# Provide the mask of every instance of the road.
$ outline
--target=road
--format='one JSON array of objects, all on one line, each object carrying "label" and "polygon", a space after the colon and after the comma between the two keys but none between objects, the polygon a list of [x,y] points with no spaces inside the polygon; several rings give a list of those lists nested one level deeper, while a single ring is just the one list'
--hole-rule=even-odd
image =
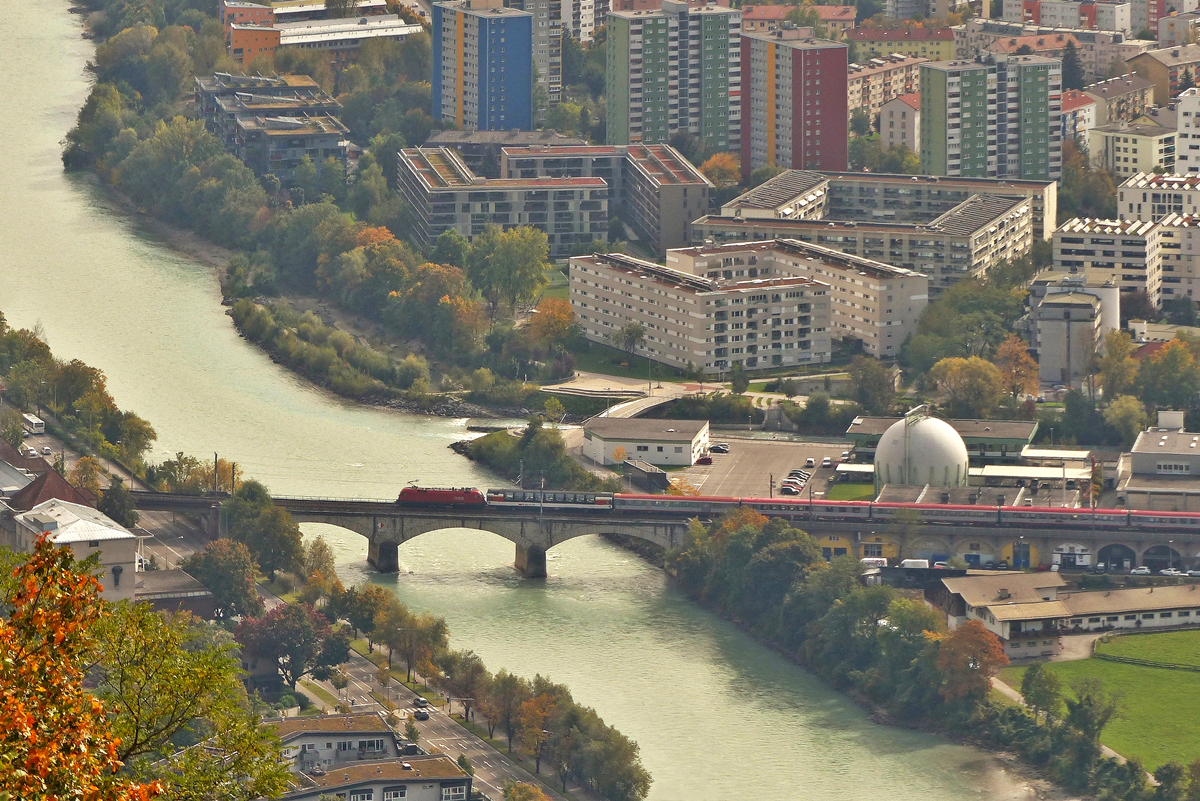
[{"label": "road", "polygon": [[[456,759],[461,753],[466,755],[474,770],[474,785],[484,794],[497,801],[503,797],[503,786],[506,782],[535,783],[531,776],[515,766],[505,757],[450,717],[447,709],[430,706],[428,710],[430,717],[428,721],[414,721],[420,732],[419,742],[425,750],[442,752]],[[417,708],[415,704],[417,694],[398,682],[391,682],[386,691],[378,684],[376,665],[353,650],[349,662],[342,666],[350,681],[344,691],[339,691],[328,682],[319,682],[309,677],[303,680],[316,684],[335,697],[341,696],[350,701],[355,711],[368,710],[386,712],[385,707],[370,696],[373,692],[391,699],[396,705],[396,714],[407,720]],[[279,598],[259,587],[259,592],[268,609],[283,603]],[[577,798],[599,801],[597,797],[578,787],[570,791]],[[303,689],[303,683],[296,687],[320,707],[328,706],[321,699]],[[556,801],[567,801],[548,786],[542,784],[542,790]]]}]

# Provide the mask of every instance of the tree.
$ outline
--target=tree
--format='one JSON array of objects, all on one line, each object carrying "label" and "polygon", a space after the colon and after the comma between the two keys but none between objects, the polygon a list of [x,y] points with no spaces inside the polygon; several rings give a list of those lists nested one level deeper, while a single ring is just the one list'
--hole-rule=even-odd
[{"label": "tree", "polygon": [[718,187],[732,186],[740,181],[740,164],[736,154],[723,152],[714,154],[701,164],[700,169],[702,173]]},{"label": "tree", "polygon": [[90,456],[81,456],[67,475],[68,481],[77,488],[85,490],[95,496],[100,496],[100,488],[99,479],[101,472],[100,462],[95,458]]},{"label": "tree", "polygon": [[749,188],[754,188],[764,183],[784,171],[784,168],[774,165],[765,165],[752,171],[749,183]]},{"label": "tree", "polygon": [[1135,345],[1130,334],[1122,330],[1115,330],[1107,333],[1104,338],[1103,355],[1097,363],[1105,397],[1111,399],[1130,391],[1134,386],[1139,366],[1137,361],[1131,358]]},{"label": "tree", "polygon": [[1188,768],[1181,763],[1172,761],[1160,765],[1153,774],[1157,784],[1155,788],[1153,798],[1157,801],[1187,801],[1189,786]]},{"label": "tree", "polygon": [[259,571],[246,544],[222,537],[210,543],[205,549],[191,556],[180,566],[212,592],[218,618],[261,615],[263,611],[263,603],[257,592],[255,581]]},{"label": "tree", "polygon": [[135,502],[130,492],[125,487],[121,478],[114,476],[108,488],[103,490],[97,509],[122,526],[129,528],[135,527],[139,519],[139,515],[135,508]]},{"label": "tree", "polygon": [[522,743],[535,755],[535,773],[540,773],[540,764],[548,732],[545,728],[558,712],[553,696],[542,694],[521,703],[519,714],[519,735]]},{"label": "tree", "polygon": [[871,130],[871,123],[870,118],[867,113],[863,108],[855,108],[852,113],[850,121],[850,130],[855,136],[864,137],[870,134]]},{"label": "tree", "polygon": [[741,363],[735,361],[730,370],[730,377],[731,389],[733,393],[739,395],[743,394],[748,390],[750,382],[749,377]]},{"label": "tree", "polygon": [[1061,682],[1055,673],[1040,663],[1036,663],[1028,668],[1022,679],[1021,692],[1027,706],[1034,710],[1035,714],[1044,714],[1048,717],[1055,717],[1062,703]]},{"label": "tree", "polygon": [[303,552],[302,536],[297,525],[285,510],[270,503],[254,517],[243,525],[231,526],[231,535],[249,547],[260,567],[272,582],[278,570],[293,570],[299,568]]},{"label": "tree", "polygon": [[467,256],[467,274],[473,284],[488,301],[494,318],[501,302],[510,305],[531,301],[545,281],[545,268],[548,252],[548,239],[544,232],[525,225],[504,232],[496,225],[489,225],[473,242]]},{"label": "tree", "polygon": [[414,720],[410,717],[407,721],[405,729],[405,739],[414,744],[418,743],[419,732]]},{"label": "tree", "polygon": [[437,264],[446,264],[465,269],[467,262],[467,257],[470,246],[469,240],[454,229],[448,229],[439,235],[434,241],[434,248],[430,255],[430,261]]},{"label": "tree", "polygon": [[978,703],[985,699],[990,689],[991,678],[1009,661],[998,638],[984,627],[979,620],[968,620],[949,633],[940,637],[935,665],[941,679],[939,692],[947,702],[966,701]]},{"label": "tree", "polygon": [[347,661],[349,657],[349,641],[344,632],[334,631],[322,615],[307,604],[281,604],[260,617],[244,619],[235,632],[235,637],[239,643],[261,657],[274,660],[287,684],[294,690],[299,679],[319,668],[329,668]]},{"label": "tree", "polygon": [[470,719],[471,706],[486,693],[486,689],[492,679],[480,657],[470,650],[443,652],[438,659],[438,666],[444,675],[442,686],[452,700],[457,700],[462,704],[464,721]]},{"label": "tree", "polygon": [[1186,343],[1179,339],[1174,339],[1156,353],[1141,362],[1138,375],[1141,399],[1148,407],[1184,409],[1195,406],[1200,388],[1200,369]]},{"label": "tree", "polygon": [[562,402],[553,396],[549,396],[546,400],[544,406],[546,416],[548,420],[556,421],[561,421],[567,412]]},{"label": "tree", "polygon": [[569,302],[555,298],[546,298],[538,306],[529,323],[530,336],[538,343],[544,345],[550,352],[559,352],[564,349],[569,339],[574,335],[576,328],[576,317]]},{"label": "tree", "polygon": [[395,596],[379,585],[367,583],[358,587],[353,587],[341,596],[340,601],[337,605],[340,616],[349,622],[355,634],[362,633],[368,638],[369,650],[373,650],[373,641],[383,641],[378,635],[378,616],[381,611],[399,603]]},{"label": "tree", "polygon": [[494,732],[496,725],[504,730],[509,752],[511,753],[515,734],[518,727],[521,705],[531,697],[531,689],[528,681],[502,668],[494,677],[481,708],[489,723],[489,738]]},{"label": "tree", "polygon": [[502,790],[504,801],[550,801],[549,797],[537,786],[529,783],[518,783],[510,781],[505,782]]},{"label": "tree", "polygon": [[335,557],[332,549],[325,540],[323,536],[317,536],[305,547],[302,562],[301,569],[306,580],[313,581],[315,577],[320,577],[326,580],[336,579]]},{"label": "tree", "polygon": [[1181,69],[1178,84],[1178,92],[1182,92],[1195,87],[1195,80],[1191,71],[1185,67]]},{"label": "tree", "polygon": [[0,794],[15,799],[75,798],[90,801],[149,799],[161,789],[155,784],[138,784],[114,773],[120,766],[117,741],[101,703],[83,689],[82,682],[91,629],[104,615],[96,579],[87,573],[93,565],[76,563],[69,547],[55,548],[44,535],[36,541],[33,554],[16,568],[10,580],[3,582],[3,606],[9,610],[7,618],[0,618]]},{"label": "tree", "polygon": [[956,357],[939,360],[930,371],[930,377],[947,396],[952,412],[957,415],[978,418],[986,416],[996,405],[1003,391],[1002,377],[998,368],[989,362],[976,356],[965,359]]},{"label": "tree", "polygon": [[1112,399],[1103,414],[1105,422],[1121,435],[1123,444],[1127,448],[1131,446],[1138,436],[1145,428],[1149,420],[1144,406],[1137,398],[1127,395],[1122,395]]},{"label": "tree", "polygon": [[894,394],[894,386],[890,370],[876,359],[867,356],[859,355],[853,359],[848,369],[854,398],[866,410],[872,414],[886,414],[891,405]]},{"label": "tree", "polygon": [[22,414],[15,410],[6,410],[0,420],[0,439],[7,443],[11,448],[16,449],[20,447],[24,438],[24,424]]},{"label": "tree", "polygon": [[632,355],[637,347],[645,345],[646,339],[646,329],[641,323],[629,322],[619,328],[613,335],[613,341],[620,348],[628,352]]},{"label": "tree", "polygon": [[1029,355],[1027,343],[1018,336],[1010,334],[999,346],[992,360],[1000,372],[1004,389],[1015,399],[1022,393],[1027,394],[1036,393],[1039,387],[1039,364]]},{"label": "tree", "polygon": [[1062,86],[1064,90],[1068,89],[1081,90],[1084,86],[1084,71],[1074,41],[1069,41],[1064,48],[1062,58]]}]

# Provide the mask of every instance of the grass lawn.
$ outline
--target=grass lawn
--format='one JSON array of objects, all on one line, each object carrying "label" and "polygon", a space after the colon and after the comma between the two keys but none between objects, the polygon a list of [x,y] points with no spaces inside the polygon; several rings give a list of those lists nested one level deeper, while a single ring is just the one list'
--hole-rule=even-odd
[{"label": "grass lawn", "polygon": [[270,592],[278,597],[286,603],[294,603],[298,600],[299,593],[298,589],[294,587],[291,591],[285,592],[285,587],[278,579],[274,582],[269,582],[266,576],[259,576],[256,582]]},{"label": "grass lawn", "polygon": [[[1200,722],[1194,713],[1200,692],[1200,673],[1147,667],[1088,659],[1078,661],[1049,663],[1045,665],[1061,679],[1065,687],[1082,678],[1098,678],[1109,691],[1122,694],[1121,710],[1105,729],[1101,741],[1124,756],[1140,758],[1150,771],[1169,760],[1189,764],[1200,757]],[[1148,641],[1171,634],[1156,634],[1124,638],[1134,647],[1140,648],[1147,659],[1158,650]],[[1007,667],[1001,674],[1001,679],[1018,690],[1026,667]]]},{"label": "grass lawn", "polygon": [[[586,351],[575,353],[577,370],[615,376],[631,377],[645,380],[647,373],[646,359],[638,352],[633,355],[609,346],[592,342]],[[675,381],[681,378],[675,369],[655,362],[652,369],[654,378]]]},{"label": "grass lawn", "polygon": [[1200,629],[1186,631],[1165,632],[1146,635],[1130,635],[1113,637],[1110,641],[1097,643],[1097,652],[1114,656],[1135,658],[1184,665],[1200,666]]},{"label": "grass lawn", "polygon": [[334,696],[316,684],[303,679],[300,683],[306,690],[319,698],[331,708],[336,708],[338,701]]},{"label": "grass lawn", "polygon": [[873,484],[851,483],[837,483],[826,493],[826,498],[830,500],[873,500],[875,492]]},{"label": "grass lawn", "polygon": [[542,299],[556,299],[566,301],[569,299],[569,287],[566,283],[559,285],[548,285],[542,290]]}]

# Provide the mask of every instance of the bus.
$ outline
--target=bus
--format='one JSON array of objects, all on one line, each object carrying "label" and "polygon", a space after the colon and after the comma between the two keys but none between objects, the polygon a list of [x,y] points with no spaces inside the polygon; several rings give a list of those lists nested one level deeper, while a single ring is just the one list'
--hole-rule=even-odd
[{"label": "bus", "polygon": [[45,422],[35,415],[27,413],[23,415],[23,423],[25,430],[31,434],[41,434],[45,433]]}]

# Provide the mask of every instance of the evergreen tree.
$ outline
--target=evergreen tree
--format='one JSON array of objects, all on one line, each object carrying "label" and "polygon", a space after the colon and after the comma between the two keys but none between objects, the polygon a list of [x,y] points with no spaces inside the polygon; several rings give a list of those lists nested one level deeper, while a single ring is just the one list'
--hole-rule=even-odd
[{"label": "evergreen tree", "polygon": [[1074,41],[1069,41],[1064,48],[1062,60],[1062,88],[1079,90],[1084,87],[1083,69]]}]

